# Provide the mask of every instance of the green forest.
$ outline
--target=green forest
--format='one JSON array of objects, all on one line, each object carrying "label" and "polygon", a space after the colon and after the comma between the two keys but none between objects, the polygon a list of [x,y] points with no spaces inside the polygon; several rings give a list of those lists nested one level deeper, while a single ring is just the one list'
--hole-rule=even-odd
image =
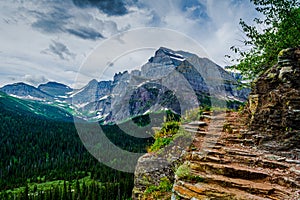
[{"label": "green forest", "polygon": [[[27,112],[13,112],[5,108],[5,105],[0,105],[0,119],[1,123],[0,130],[0,152],[1,156],[0,165],[0,199],[43,199],[47,200],[68,199],[127,199],[131,197],[134,180],[133,174],[118,171],[110,168],[102,164],[89,153],[81,142],[76,129],[74,123],[70,121],[62,121],[54,120]],[[152,137],[145,139],[136,138],[123,133],[121,129],[116,125],[101,125],[107,137],[116,145],[125,150],[133,152],[146,152],[147,147],[153,143]],[[148,117],[141,117],[134,119],[135,124],[140,126],[134,126],[136,131],[136,127],[140,127],[142,132],[150,128],[147,124]],[[128,121],[123,123],[123,127],[129,127]],[[95,131],[87,129],[92,126],[85,125],[86,131]]]}]

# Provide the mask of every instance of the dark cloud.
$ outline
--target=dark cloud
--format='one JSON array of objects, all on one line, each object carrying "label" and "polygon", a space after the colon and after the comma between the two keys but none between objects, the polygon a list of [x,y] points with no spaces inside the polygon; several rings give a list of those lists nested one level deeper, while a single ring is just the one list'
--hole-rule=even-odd
[{"label": "dark cloud", "polygon": [[66,31],[71,34],[81,38],[84,39],[96,40],[102,38],[103,38],[102,34],[91,28],[79,27],[80,28],[72,29],[67,29]]},{"label": "dark cloud", "polygon": [[47,13],[42,13],[38,11],[31,11],[31,13],[37,17],[37,21],[32,24],[32,27],[46,33],[55,33],[63,31],[64,27],[68,22],[68,21],[72,16],[67,13],[65,9],[55,7],[54,9]]},{"label": "dark cloud", "polygon": [[91,7],[95,7],[102,11],[103,12],[108,15],[115,15],[119,16],[124,15],[128,13],[128,11],[126,7],[126,1],[122,0],[72,0],[75,6],[82,8]]},{"label": "dark cloud", "polygon": [[[102,38],[103,38],[102,34],[92,28],[80,26],[76,24],[74,24],[74,20],[75,16],[70,15],[67,9],[63,8],[53,7],[55,8],[51,8],[48,12],[44,13],[37,11],[31,11],[29,12],[37,18],[37,20],[31,26],[41,32],[50,34],[64,32],[79,37],[83,39],[96,40]],[[84,20],[88,21],[88,18]]]},{"label": "dark cloud", "polygon": [[68,60],[69,57],[73,57],[76,55],[73,53],[71,53],[67,46],[62,43],[56,41],[52,41],[52,44],[49,45],[49,48],[43,51],[42,52],[42,53],[49,54],[49,53],[52,54],[59,56],[60,59],[64,60]]}]

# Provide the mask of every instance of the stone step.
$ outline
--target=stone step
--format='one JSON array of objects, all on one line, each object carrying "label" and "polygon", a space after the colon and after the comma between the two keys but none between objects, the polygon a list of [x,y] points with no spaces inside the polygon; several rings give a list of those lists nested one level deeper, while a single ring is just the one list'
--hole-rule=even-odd
[{"label": "stone step", "polygon": [[201,151],[197,152],[193,152],[191,153],[196,155],[194,156],[201,156],[199,157],[203,156],[201,157],[205,156],[224,157],[225,153],[225,152],[214,149],[202,149]]},{"label": "stone step", "polygon": [[209,133],[204,130],[200,130],[192,129],[185,128],[184,130],[190,133],[197,134],[197,133],[204,134]]},{"label": "stone step", "polygon": [[247,157],[257,157],[259,154],[248,152],[250,151],[238,149],[228,148],[224,148],[225,152],[229,154],[230,155],[235,155]]},{"label": "stone step", "polygon": [[277,183],[279,185],[286,187],[295,188],[300,189],[300,180],[298,181],[294,180],[296,179],[293,179],[297,177],[290,178],[292,177],[281,176],[279,177],[278,177],[272,180],[273,183]]},{"label": "stone step", "polygon": [[208,163],[197,161],[193,161],[190,163],[190,167],[192,170],[196,170],[212,174],[222,175],[231,178],[236,178],[252,180],[263,180],[269,177],[269,175],[263,171],[260,171],[245,167],[245,166],[230,165],[214,163]]},{"label": "stone step", "polygon": [[208,131],[218,131],[222,132],[223,130],[223,126],[221,125],[212,125],[214,126],[209,126],[208,129]]},{"label": "stone step", "polygon": [[262,168],[276,169],[285,170],[289,168],[289,166],[287,163],[271,160],[269,160],[261,158],[257,158],[257,156],[259,155],[234,149],[233,150],[225,149],[226,152],[227,150],[227,154],[223,153],[220,152],[220,149],[224,150],[224,148],[219,146],[218,145],[217,151],[211,152],[207,154],[198,154],[194,153],[190,158],[191,160],[207,162],[222,163],[230,163],[228,162],[234,163],[243,164],[247,166],[253,166],[257,167]]},{"label": "stone step", "polygon": [[216,121],[221,121],[225,120],[225,116],[217,116],[205,115],[201,115],[201,118],[204,118]]},{"label": "stone step", "polygon": [[241,138],[244,139],[252,139],[253,135],[257,134],[253,132],[242,132],[240,131]]},{"label": "stone step", "polygon": [[199,172],[195,171],[191,171],[191,175],[200,177],[204,179],[205,183],[211,184],[215,184],[223,186],[226,186],[226,188],[235,188],[252,194],[261,195],[271,195],[276,193],[278,197],[278,194],[282,194],[283,197],[288,195],[290,191],[287,191],[287,188],[277,186],[273,186],[271,183],[265,182],[256,182],[243,179],[231,178],[225,177],[221,175],[213,175]]},{"label": "stone step", "polygon": [[240,136],[242,135],[230,134],[230,136],[228,136],[227,135],[226,140],[230,140],[241,139],[245,139]]},{"label": "stone step", "polygon": [[174,192],[179,196],[185,199],[192,199],[205,200],[209,199],[222,200],[231,200],[235,199],[242,200],[271,200],[268,198],[266,198],[255,195],[250,194],[244,191],[232,188],[225,188],[221,186],[216,184],[196,183],[197,184],[188,183],[181,181],[177,181],[173,188]]},{"label": "stone step", "polygon": [[261,160],[257,161],[257,165],[260,167],[267,168],[276,169],[276,168],[284,170],[284,169],[288,169],[289,167],[286,163],[270,160],[262,159],[264,160]]},{"label": "stone step", "polygon": [[195,134],[199,132],[203,134],[208,133],[204,131],[200,131],[196,129],[192,129],[186,128],[183,130],[190,132],[191,133],[195,133]]},{"label": "stone step", "polygon": [[186,129],[184,130],[194,134],[199,137],[199,136],[204,137],[216,138],[220,137],[221,134],[217,132],[216,133],[203,131],[199,131],[191,129]]},{"label": "stone step", "polygon": [[202,195],[197,192],[196,192],[185,187],[184,184],[174,184],[173,186],[173,190],[176,196],[173,198],[171,199],[178,199],[178,196],[180,200],[191,200],[189,199],[203,200],[207,199],[207,196],[204,194],[202,194]]},{"label": "stone step", "polygon": [[219,157],[211,156],[204,156],[200,157],[198,156],[194,156],[190,159],[193,161],[207,162],[212,163],[227,164],[232,162],[229,160],[223,159]]},{"label": "stone step", "polygon": [[210,144],[216,146],[222,147],[226,146],[224,143],[213,140],[205,140],[205,143],[209,145]]},{"label": "stone step", "polygon": [[254,145],[254,141],[251,139],[234,139],[226,138],[227,141],[235,144],[243,144],[249,146]]},{"label": "stone step", "polygon": [[198,130],[206,130],[201,127],[197,126],[195,126],[186,124],[181,126],[185,129]]},{"label": "stone step", "polygon": [[[236,156],[232,156],[231,158],[232,162],[237,163],[244,164],[248,166],[259,168],[277,169],[280,170],[286,170],[290,167],[284,163],[273,161],[261,159],[259,157],[259,159],[254,157]],[[229,159],[230,157],[225,156],[224,158]]]},{"label": "stone step", "polygon": [[217,145],[210,143],[206,144],[205,143],[205,148],[216,149],[216,150],[220,150],[224,147],[223,146]]},{"label": "stone step", "polygon": [[208,138],[200,137],[202,138],[197,137],[195,138],[194,139],[194,143],[196,147],[197,145],[198,149],[198,150],[203,149],[217,149],[221,150],[225,145],[223,143],[219,142],[218,143],[219,138],[211,138],[213,137]]},{"label": "stone step", "polygon": [[196,126],[200,127],[207,126],[207,123],[202,121],[194,121],[187,124],[191,126]]},{"label": "stone step", "polygon": [[206,111],[201,114],[206,115],[211,115],[213,113],[209,112],[206,112]]}]

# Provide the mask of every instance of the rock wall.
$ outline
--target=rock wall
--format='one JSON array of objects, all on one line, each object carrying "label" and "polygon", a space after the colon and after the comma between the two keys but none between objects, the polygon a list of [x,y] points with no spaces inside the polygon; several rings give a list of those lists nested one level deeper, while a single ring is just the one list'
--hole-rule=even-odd
[{"label": "rock wall", "polygon": [[299,158],[300,152],[300,48],[289,48],[281,51],[278,56],[278,63],[266,72],[255,81],[248,101],[249,117],[249,126],[251,130],[256,132],[256,142],[265,149],[288,155],[294,158],[294,159]]}]

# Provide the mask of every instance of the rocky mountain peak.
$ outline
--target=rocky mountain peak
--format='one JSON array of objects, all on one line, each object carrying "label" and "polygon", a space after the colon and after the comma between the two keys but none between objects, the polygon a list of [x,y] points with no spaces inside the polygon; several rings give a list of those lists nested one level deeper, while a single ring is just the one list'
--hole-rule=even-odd
[{"label": "rocky mountain peak", "polygon": [[162,63],[171,65],[175,65],[178,66],[182,61],[186,59],[187,58],[176,51],[164,47],[160,47],[155,53],[155,55],[148,60],[150,64],[151,63]]},{"label": "rocky mountain peak", "polygon": [[91,79],[93,80],[89,81],[90,82],[86,85],[89,87],[93,87],[97,86],[98,82],[96,79]]},{"label": "rocky mountain peak", "polygon": [[126,75],[127,77],[129,75],[128,71],[124,71],[124,72],[115,73],[115,74],[113,78],[113,83],[115,84],[125,77]]}]

